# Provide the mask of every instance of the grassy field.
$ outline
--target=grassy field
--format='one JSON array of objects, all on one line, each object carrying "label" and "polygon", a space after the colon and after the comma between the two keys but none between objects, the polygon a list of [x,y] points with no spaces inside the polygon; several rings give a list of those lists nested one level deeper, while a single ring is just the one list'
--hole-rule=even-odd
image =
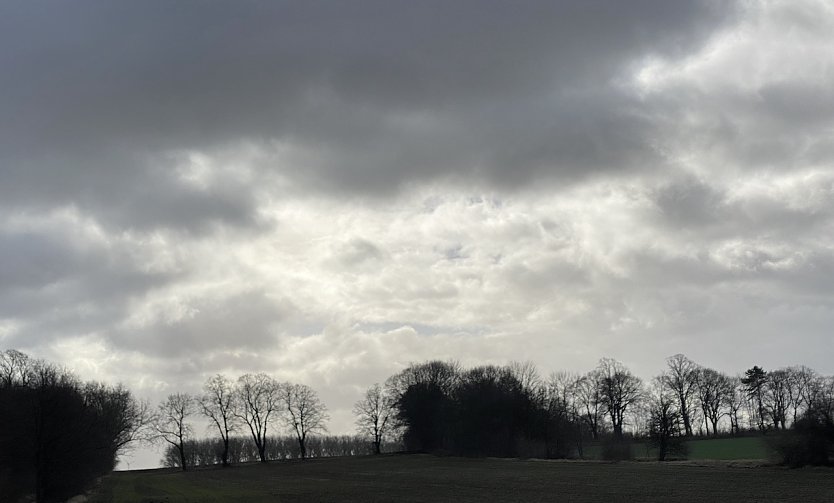
[{"label": "grassy field", "polygon": [[452,458],[423,455],[388,455],[378,457],[330,458],[198,470],[184,473],[162,470],[127,472],[117,472],[105,478],[93,502],[279,502],[406,502],[445,501],[459,503],[488,501],[497,502],[523,501],[528,502],[561,501],[580,502],[709,502],[722,501],[745,502],[834,502],[834,471],[827,469],[790,470],[776,467],[744,467],[712,463],[696,464],[640,462],[614,463]]},{"label": "grassy field", "polygon": [[[701,460],[763,460],[768,459],[770,453],[764,438],[760,437],[740,437],[735,438],[701,439],[688,441],[687,445],[689,450],[687,459],[696,461]],[[647,447],[644,442],[635,442],[632,446],[632,452],[637,459],[654,459],[657,455],[655,450]],[[584,447],[583,454],[586,459],[596,460],[601,459],[602,448],[596,444]]]},{"label": "grassy field", "polygon": [[770,453],[764,438],[760,437],[741,437],[739,438],[724,438],[716,439],[696,440],[688,442],[689,451],[688,459],[693,460],[707,459],[718,460],[763,459],[768,458]]}]

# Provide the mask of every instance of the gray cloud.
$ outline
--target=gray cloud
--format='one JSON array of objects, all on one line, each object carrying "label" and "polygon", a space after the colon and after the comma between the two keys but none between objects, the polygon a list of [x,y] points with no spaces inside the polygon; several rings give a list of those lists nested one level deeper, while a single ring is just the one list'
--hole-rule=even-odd
[{"label": "gray cloud", "polygon": [[[166,306],[162,306],[163,312],[151,312],[148,319],[128,323],[125,327],[113,333],[112,341],[118,348],[142,352],[148,355],[167,358],[191,358],[198,361],[203,360],[209,353],[232,351],[259,352],[276,345],[281,323],[290,317],[295,309],[290,302],[284,299],[271,299],[263,291],[251,290],[240,292],[218,292],[202,293],[196,298],[187,298],[169,302]],[[179,304],[173,311],[168,308],[172,304]]]},{"label": "gray cloud", "polygon": [[516,186],[543,177],[577,177],[589,172],[625,169],[644,162],[651,152],[646,146],[653,127],[633,111],[634,102],[611,86],[617,75],[647,53],[674,56],[697,46],[728,11],[712,3],[643,1],[627,6],[618,2],[570,4],[531,2],[521,8],[501,2],[445,3],[375,2],[347,5],[314,2],[246,3],[231,5],[144,3],[17,4],[4,6],[0,59],[3,65],[0,146],[5,204],[74,202],[115,220],[117,224],[190,225],[210,218],[240,226],[253,213],[251,187],[241,186],[224,197],[174,187],[166,175],[172,166],[151,169],[148,154],[185,150],[208,151],[239,141],[290,145],[298,154],[289,164],[259,167],[326,190],[391,191],[410,181],[424,181],[454,173]]}]

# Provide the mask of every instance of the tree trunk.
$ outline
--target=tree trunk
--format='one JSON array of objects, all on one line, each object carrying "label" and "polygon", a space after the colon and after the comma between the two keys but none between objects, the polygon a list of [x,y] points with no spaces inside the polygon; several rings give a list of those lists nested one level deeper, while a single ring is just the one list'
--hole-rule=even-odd
[{"label": "tree trunk", "polygon": [[228,436],[223,439],[223,445],[224,443],[223,450],[221,459],[222,465],[223,467],[227,467],[229,464],[228,460],[229,446],[229,441]]},{"label": "tree trunk", "polygon": [[610,413],[613,429],[615,437],[619,440],[623,440],[622,421],[619,416],[619,411],[611,410]]},{"label": "tree trunk", "polygon": [[300,455],[302,460],[306,460],[306,447],[304,439],[300,438],[299,437],[299,441]]},{"label": "tree trunk", "polygon": [[692,436],[692,428],[688,410],[687,409],[685,400],[681,399],[680,401],[682,418],[684,423],[685,431],[686,436]]},{"label": "tree trunk", "polygon": [[765,415],[764,408],[760,392],[757,397],[758,410],[759,414],[759,427],[762,432],[766,432],[765,419]]},{"label": "tree trunk", "polygon": [[658,461],[666,461],[667,451],[666,440],[665,436],[662,436],[658,445]]},{"label": "tree trunk", "polygon": [[182,442],[180,442],[178,446],[179,453],[180,455],[181,467],[182,471],[186,471],[187,470],[185,454],[184,450],[184,446]]},{"label": "tree trunk", "polygon": [[266,449],[266,440],[265,436],[260,438],[260,435],[256,436],[253,435],[258,452],[258,455],[261,463],[266,463],[267,460],[265,451]]},{"label": "tree trunk", "polygon": [[591,432],[591,436],[594,441],[598,440],[598,427],[597,422],[592,419],[590,414],[589,412],[588,417],[589,428]]}]

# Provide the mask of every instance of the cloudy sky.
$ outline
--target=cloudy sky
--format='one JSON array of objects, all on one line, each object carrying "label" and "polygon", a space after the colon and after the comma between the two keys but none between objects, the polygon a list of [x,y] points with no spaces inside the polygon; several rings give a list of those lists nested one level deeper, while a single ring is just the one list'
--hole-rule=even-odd
[{"label": "cloudy sky", "polygon": [[799,363],[834,373],[834,6],[830,1],[579,1],[575,2],[415,1],[304,2],[5,2],[0,15],[0,345],[65,364],[85,378],[122,382],[152,401],[174,391],[197,391],[207,376],[261,371],[316,387],[331,410],[333,433],[352,431],[351,405],[363,389],[415,360],[452,358],[466,364],[532,360],[543,370],[588,371],[602,355],[618,358],[644,378],[659,373],[667,356],[678,353],[732,374],[756,364],[769,368]]}]

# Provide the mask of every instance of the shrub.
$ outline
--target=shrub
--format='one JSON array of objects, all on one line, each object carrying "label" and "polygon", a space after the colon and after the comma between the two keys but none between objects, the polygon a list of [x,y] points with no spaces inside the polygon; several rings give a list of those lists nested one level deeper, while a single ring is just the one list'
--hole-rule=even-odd
[{"label": "shrub", "polygon": [[659,461],[664,461],[672,459],[686,459],[689,453],[689,446],[685,437],[674,435],[676,436],[664,437],[650,436],[647,445],[653,448],[657,451],[657,456]]},{"label": "shrub", "polygon": [[631,442],[627,439],[620,440],[613,437],[603,441],[601,445],[602,447],[602,457],[604,460],[615,461],[632,460],[634,459],[634,455]]},{"label": "shrub", "polygon": [[791,430],[778,435],[770,436],[769,441],[770,445],[776,455],[776,462],[792,467],[799,467],[809,465],[826,465],[831,464],[831,456],[834,449],[834,424],[830,418],[810,410],[797,421]]}]

